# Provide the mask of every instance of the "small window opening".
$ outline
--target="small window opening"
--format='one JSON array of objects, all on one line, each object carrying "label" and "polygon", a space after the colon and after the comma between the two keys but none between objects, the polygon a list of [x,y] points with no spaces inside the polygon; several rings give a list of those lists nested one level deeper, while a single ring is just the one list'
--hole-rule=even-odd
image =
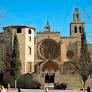
[{"label": "small window opening", "polygon": [[21,33],[21,28],[18,28],[17,31],[17,33]]},{"label": "small window opening", "polygon": [[76,34],[77,32],[77,27],[75,25],[74,30]]},{"label": "small window opening", "polygon": [[31,37],[29,37],[29,41],[31,41]]},{"label": "small window opening", "polygon": [[82,33],[83,28],[80,26],[79,28],[79,32]]},{"label": "small window opening", "polygon": [[31,30],[29,28],[29,34],[31,34]]},{"label": "small window opening", "polygon": [[31,56],[31,47],[29,47],[29,53]]},{"label": "small window opening", "polygon": [[28,72],[31,73],[32,71],[32,64],[30,63],[28,63]]}]

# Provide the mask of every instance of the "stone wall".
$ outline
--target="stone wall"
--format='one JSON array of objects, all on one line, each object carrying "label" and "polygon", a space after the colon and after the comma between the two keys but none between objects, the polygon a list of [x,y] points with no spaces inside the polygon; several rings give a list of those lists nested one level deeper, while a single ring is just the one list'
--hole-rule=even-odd
[{"label": "stone wall", "polygon": [[[82,89],[83,87],[83,83],[80,76],[77,74],[72,74],[74,75],[70,74],[61,74],[58,70],[55,74],[55,79],[54,77],[55,81],[54,83],[58,84],[62,84],[63,83],[67,84],[67,89]],[[34,80],[39,81],[37,82],[41,83],[41,87],[43,90],[45,83],[44,75],[42,74],[34,74]],[[86,82],[86,89],[88,85],[89,86],[92,88],[92,77],[89,77],[87,81]]]},{"label": "stone wall", "polygon": [[88,44],[88,51],[90,55],[91,60],[92,62],[92,44]]}]

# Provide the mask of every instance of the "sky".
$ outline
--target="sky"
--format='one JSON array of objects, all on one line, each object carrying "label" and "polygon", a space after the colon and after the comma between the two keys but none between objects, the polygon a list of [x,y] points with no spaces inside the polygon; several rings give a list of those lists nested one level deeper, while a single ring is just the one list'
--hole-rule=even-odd
[{"label": "sky", "polygon": [[36,28],[36,31],[38,31],[42,32],[47,21],[49,21],[51,27],[51,31],[57,32],[61,32],[61,37],[64,36],[69,36],[69,32],[70,30],[69,26],[70,24],[73,20],[73,16],[74,10],[75,8],[79,8],[80,13],[81,17],[80,15],[82,21],[85,22],[85,31],[87,35],[87,41],[88,43],[92,43],[92,21],[92,0],[0,0],[0,31],[2,31],[2,28],[6,26],[17,25],[24,25],[34,27]]}]

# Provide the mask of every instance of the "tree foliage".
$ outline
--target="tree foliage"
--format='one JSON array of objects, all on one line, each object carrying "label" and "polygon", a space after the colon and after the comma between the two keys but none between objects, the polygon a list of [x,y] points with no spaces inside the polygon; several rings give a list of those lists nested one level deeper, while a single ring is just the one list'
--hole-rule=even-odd
[{"label": "tree foliage", "polygon": [[11,76],[12,76],[14,80],[16,80],[20,74],[21,65],[20,60],[19,47],[17,36],[15,33],[14,38],[13,46],[12,53],[11,67]]},{"label": "tree foliage", "polygon": [[86,36],[84,31],[81,35],[81,54],[78,61],[74,61],[70,64],[72,64],[74,68],[80,76],[84,84],[83,85],[84,89],[85,87],[85,83],[88,78],[88,76],[92,73],[89,71],[92,71],[92,67],[91,64],[92,66],[91,62],[92,64],[88,50],[86,39]]}]

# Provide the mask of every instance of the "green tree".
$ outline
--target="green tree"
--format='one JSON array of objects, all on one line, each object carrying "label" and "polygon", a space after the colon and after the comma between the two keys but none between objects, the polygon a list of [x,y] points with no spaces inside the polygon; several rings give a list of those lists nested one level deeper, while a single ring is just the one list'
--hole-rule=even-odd
[{"label": "green tree", "polygon": [[19,48],[17,35],[15,33],[14,38],[13,45],[12,54],[11,67],[11,75],[12,77],[15,81],[15,87],[16,89],[17,80],[20,74],[21,66],[20,59]]}]

